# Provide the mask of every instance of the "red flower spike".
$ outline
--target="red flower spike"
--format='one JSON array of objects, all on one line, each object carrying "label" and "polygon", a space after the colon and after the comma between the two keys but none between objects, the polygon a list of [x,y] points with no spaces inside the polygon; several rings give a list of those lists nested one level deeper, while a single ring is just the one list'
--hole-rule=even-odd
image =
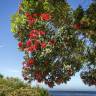
[{"label": "red flower spike", "polygon": [[81,24],[79,23],[75,24],[73,26],[74,29],[80,29],[81,28]]},{"label": "red flower spike", "polygon": [[63,78],[57,78],[55,82],[57,83],[55,84],[60,84],[64,82]]},{"label": "red flower spike", "polygon": [[28,20],[28,24],[31,25],[35,23],[36,21],[37,20],[33,18],[32,20]]},{"label": "red flower spike", "polygon": [[42,14],[41,15],[41,20],[47,21],[51,19],[51,17],[48,13],[44,13]]},{"label": "red flower spike", "polygon": [[29,47],[31,46],[31,40],[29,40],[26,42],[26,46]]},{"label": "red flower spike", "polygon": [[44,42],[42,42],[41,45],[42,48],[46,48],[46,43]]},{"label": "red flower spike", "polygon": [[29,36],[29,38],[37,38],[37,35],[36,34],[31,32]]},{"label": "red flower spike", "polygon": [[[33,18],[30,14],[27,18],[29,20],[33,20]],[[34,19],[35,19],[35,18],[34,17]]]},{"label": "red flower spike", "polygon": [[35,13],[31,15],[33,16],[34,17],[40,16],[39,15]]},{"label": "red flower spike", "polygon": [[35,40],[34,43],[37,47],[40,43],[40,41],[39,40]]},{"label": "red flower spike", "polygon": [[57,42],[53,39],[48,42],[50,43],[48,44],[53,45]]},{"label": "red flower spike", "polygon": [[42,14],[38,13],[37,12],[37,16],[40,16]]},{"label": "red flower spike", "polygon": [[39,31],[39,35],[42,35],[40,36],[45,35],[45,32],[43,31]]},{"label": "red flower spike", "polygon": [[31,65],[35,64],[35,59],[31,58],[30,58],[27,63],[29,64],[27,65]]},{"label": "red flower spike", "polygon": [[22,47],[23,45],[24,44],[20,41],[18,44],[19,47]]},{"label": "red flower spike", "polygon": [[51,88],[53,88],[54,84],[53,82],[48,82],[48,86]]},{"label": "red flower spike", "polygon": [[39,17],[41,15],[38,13],[33,13],[32,16],[35,17]]},{"label": "red flower spike", "polygon": [[41,82],[43,77],[42,72],[38,71],[36,71],[34,75],[36,80],[39,82]]},{"label": "red flower spike", "polygon": [[37,50],[37,46],[35,45],[34,45],[30,47],[29,50],[31,52],[33,52]]},{"label": "red flower spike", "polygon": [[31,25],[35,23],[36,23],[37,19],[32,17],[33,16],[29,16],[27,17],[28,21],[28,24]]},{"label": "red flower spike", "polygon": [[27,11],[25,14],[26,17],[29,17],[30,15],[29,11],[28,13]]},{"label": "red flower spike", "polygon": [[38,30],[35,30],[35,29],[30,32],[32,33],[38,33]]}]

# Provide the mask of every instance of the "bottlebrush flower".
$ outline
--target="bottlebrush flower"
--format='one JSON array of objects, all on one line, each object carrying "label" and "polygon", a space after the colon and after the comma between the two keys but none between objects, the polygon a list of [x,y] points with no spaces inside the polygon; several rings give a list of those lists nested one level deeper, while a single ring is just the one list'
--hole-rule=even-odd
[{"label": "bottlebrush flower", "polygon": [[38,30],[33,29],[31,32],[32,33],[36,33],[34,34],[38,33]]},{"label": "bottlebrush flower", "polygon": [[31,52],[33,52],[37,50],[37,46],[36,45],[32,45],[28,50]]},{"label": "bottlebrush flower", "polygon": [[78,24],[74,24],[73,27],[75,29],[80,29],[81,28],[81,24],[77,23]]},{"label": "bottlebrush flower", "polygon": [[29,17],[30,15],[29,11],[28,13],[27,11],[25,14],[26,17]]},{"label": "bottlebrush flower", "polygon": [[27,20],[29,25],[30,25],[34,24],[37,20],[37,19],[32,17],[30,14],[26,13]]},{"label": "bottlebrush flower", "polygon": [[19,47],[22,47],[23,45],[24,44],[20,41],[18,44]]},{"label": "bottlebrush flower", "polygon": [[28,24],[31,25],[35,23],[36,23],[37,20],[34,18],[32,18],[28,20]]},{"label": "bottlebrush flower", "polygon": [[36,64],[35,63],[35,59],[31,58],[27,61],[28,65]]},{"label": "bottlebrush flower", "polygon": [[53,88],[54,84],[53,82],[49,81],[47,82],[49,87],[52,88]]},{"label": "bottlebrush flower", "polygon": [[40,36],[45,35],[45,32],[43,31],[39,31],[39,35],[42,35]]},{"label": "bottlebrush flower", "polygon": [[64,82],[63,78],[62,77],[60,78],[56,78],[55,82],[57,83],[55,84],[60,84]]},{"label": "bottlebrush flower", "polygon": [[35,33],[31,32],[29,36],[29,38],[37,38],[37,35]]},{"label": "bottlebrush flower", "polygon": [[40,16],[40,14],[39,13],[35,13],[31,15],[34,17]]},{"label": "bottlebrush flower", "polygon": [[50,43],[48,44],[53,45],[57,42],[53,39],[48,42]]},{"label": "bottlebrush flower", "polygon": [[41,45],[42,48],[46,48],[46,43],[44,42],[42,42]]},{"label": "bottlebrush flower", "polygon": [[39,16],[41,16],[41,20],[43,20],[47,21],[51,19],[51,17],[48,13],[44,13]]},{"label": "bottlebrush flower", "polygon": [[35,40],[34,43],[37,47],[40,43],[40,41],[39,40]]},{"label": "bottlebrush flower", "polygon": [[42,72],[38,71],[37,70],[34,74],[35,79],[39,82],[41,82],[43,78],[43,76]]},{"label": "bottlebrush flower", "polygon": [[29,47],[31,46],[31,40],[29,40],[26,42],[26,46]]}]

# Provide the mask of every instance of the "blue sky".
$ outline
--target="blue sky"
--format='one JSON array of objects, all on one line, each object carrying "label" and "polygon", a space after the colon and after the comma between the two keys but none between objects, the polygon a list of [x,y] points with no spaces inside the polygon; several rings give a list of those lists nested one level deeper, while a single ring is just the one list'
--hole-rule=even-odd
[{"label": "blue sky", "polygon": [[[20,3],[20,0],[2,0],[0,4],[0,14],[1,12],[0,17],[0,73],[1,73],[5,76],[9,76],[20,77],[22,80],[21,70],[22,72],[22,65],[21,65],[23,58],[23,53],[18,50],[17,47],[17,42],[13,36],[13,35],[10,31],[10,17],[17,11],[19,3]],[[89,87],[84,85],[79,76],[79,73],[78,73],[73,77],[72,77],[71,81],[67,82],[69,83],[65,85],[65,84],[60,85],[53,88],[52,90],[57,90],[55,89],[64,90],[95,90],[95,87]],[[87,8],[91,1],[92,0],[68,0],[69,3],[72,7],[74,9],[80,4],[85,8]],[[45,88],[49,88],[43,84],[41,84],[39,85],[44,87]],[[32,82],[32,85],[37,85],[37,83]]]}]

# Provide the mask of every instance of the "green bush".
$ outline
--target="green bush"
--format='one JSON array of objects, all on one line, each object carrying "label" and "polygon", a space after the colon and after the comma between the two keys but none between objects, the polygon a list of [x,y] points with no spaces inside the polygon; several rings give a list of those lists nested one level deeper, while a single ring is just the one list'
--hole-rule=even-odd
[{"label": "green bush", "polygon": [[42,90],[38,88],[31,88],[33,89],[27,88],[22,88],[18,89],[10,93],[8,96],[48,96],[48,92],[42,89]]},{"label": "green bush", "polygon": [[10,77],[12,78],[0,78],[0,96],[49,96],[48,92],[42,88],[37,87],[33,87],[33,88],[29,85],[25,83],[19,79],[18,78],[14,78]]}]

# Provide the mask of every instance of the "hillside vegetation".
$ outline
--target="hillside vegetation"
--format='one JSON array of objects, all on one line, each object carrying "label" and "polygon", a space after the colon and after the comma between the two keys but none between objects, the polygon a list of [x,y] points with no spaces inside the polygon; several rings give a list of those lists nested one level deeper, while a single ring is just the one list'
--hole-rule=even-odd
[{"label": "hillside vegetation", "polygon": [[20,80],[21,79],[11,77],[11,78],[6,77],[8,78],[4,78],[1,74],[0,76],[0,96],[50,96],[47,91],[42,88],[37,87],[33,87],[33,88],[29,85]]}]

